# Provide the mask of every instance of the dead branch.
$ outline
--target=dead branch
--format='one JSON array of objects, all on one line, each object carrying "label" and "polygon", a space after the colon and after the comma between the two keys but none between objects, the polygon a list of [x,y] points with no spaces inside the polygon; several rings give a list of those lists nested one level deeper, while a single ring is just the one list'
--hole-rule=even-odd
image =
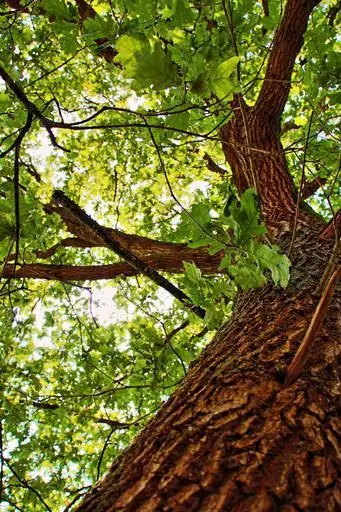
[{"label": "dead branch", "polygon": [[129,250],[121,245],[117,240],[113,240],[108,234],[105,228],[100,225],[75,203],[60,190],[56,190],[53,195],[53,200],[58,204],[62,205],[77,221],[86,226],[102,240],[107,247],[118,255],[139,272],[144,274],[156,284],[166,290],[178,300],[187,308],[201,318],[204,318],[206,313],[202,308],[193,304],[188,296],[164,277]]},{"label": "dead branch", "polygon": [[283,135],[289,131],[294,130],[296,130],[300,128],[296,123],[292,122],[287,122],[282,125],[281,128],[280,134]]},{"label": "dead branch", "polygon": [[205,153],[203,158],[206,162],[206,165],[209,170],[213,172],[215,172],[223,176],[227,174],[227,171],[214,162],[213,160],[208,153]]}]

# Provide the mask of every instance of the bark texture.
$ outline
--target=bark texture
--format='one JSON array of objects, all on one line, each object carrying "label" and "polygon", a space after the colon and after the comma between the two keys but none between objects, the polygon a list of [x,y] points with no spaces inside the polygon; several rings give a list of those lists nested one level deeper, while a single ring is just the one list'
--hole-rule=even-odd
[{"label": "bark texture", "polygon": [[112,467],[109,473],[93,490],[78,509],[83,512],[192,511],[292,511],[296,510],[337,511],[341,506],[341,422],[340,347],[341,331],[340,316],[341,296],[334,297],[325,322],[303,373],[293,385],[286,388],[283,384],[285,371],[305,334],[318,300],[313,295],[328,255],[324,244],[308,234],[301,235],[296,246],[293,276],[289,288],[285,291],[269,286],[240,296],[232,319],[218,334],[191,369],[186,379],[132,446]]}]

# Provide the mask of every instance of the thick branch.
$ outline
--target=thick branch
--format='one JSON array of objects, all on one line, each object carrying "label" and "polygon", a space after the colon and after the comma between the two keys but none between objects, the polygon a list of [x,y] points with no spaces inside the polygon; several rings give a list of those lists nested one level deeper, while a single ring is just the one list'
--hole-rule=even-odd
[{"label": "thick branch", "polygon": [[280,117],[286,103],[290,89],[291,83],[291,77],[296,57],[298,54],[304,42],[303,36],[307,27],[308,19],[314,8],[321,0],[288,0],[282,20],[276,32],[266,71],[262,88],[255,106],[255,114],[261,118],[266,117],[268,121],[279,128]]},{"label": "thick branch", "polygon": [[[181,266],[181,261],[192,261],[205,272],[214,272],[218,266],[222,256],[221,253],[214,256],[209,256],[205,247],[193,249],[182,243],[165,242],[133,234],[128,234],[118,230],[102,226],[110,238],[118,242],[125,248],[131,251],[145,261],[151,261],[150,265],[154,268],[160,269],[171,272],[174,264]],[[70,237],[62,240],[54,246],[44,251],[37,252],[36,256],[40,258],[48,258],[54,254],[59,247],[80,247],[84,248],[99,247],[105,246],[102,239],[86,226],[76,221],[74,217],[64,208],[59,206],[54,206],[50,204],[44,207],[45,211],[50,214],[54,213],[58,214],[75,238]]]},{"label": "thick branch", "polygon": [[[262,215],[271,235],[275,239],[282,232],[304,224],[311,224],[312,213],[302,205],[297,209],[297,191],[289,171],[280,139],[280,117],[289,94],[291,77],[295,59],[303,44],[303,36],[306,29],[309,16],[320,0],[288,0],[282,20],[275,34],[263,85],[254,107],[247,106],[240,94],[236,95],[232,104],[234,116],[220,131],[225,155],[233,174],[233,180],[239,192],[251,187],[255,188],[260,198]],[[324,222],[316,216],[313,221],[316,231],[321,231]]]},{"label": "thick branch", "polygon": [[[14,265],[6,265],[2,272],[2,276],[6,278],[21,279],[26,278],[50,280],[57,280],[65,282],[76,281],[87,281],[111,279],[118,277],[127,277],[136,275],[140,272],[127,263],[122,262],[106,265],[81,266],[73,265],[52,265],[39,263],[18,265],[14,269]],[[184,270],[183,265],[183,261],[194,262],[205,274],[217,273],[222,254],[211,256],[203,250],[197,253],[196,258],[193,249],[193,257],[189,257],[189,253],[182,254],[173,249],[172,251],[167,253],[147,256],[144,257],[144,262],[156,270],[172,273],[182,273]]]}]

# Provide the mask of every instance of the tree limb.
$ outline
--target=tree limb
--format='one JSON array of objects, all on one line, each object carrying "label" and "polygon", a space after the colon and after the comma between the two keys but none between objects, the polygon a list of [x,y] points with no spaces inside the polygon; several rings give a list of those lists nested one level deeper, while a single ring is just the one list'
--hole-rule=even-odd
[{"label": "tree limb", "polygon": [[291,77],[296,57],[301,49],[304,41],[303,37],[307,27],[308,19],[314,8],[321,0],[287,0],[286,7],[281,22],[275,34],[272,48],[267,66],[263,84],[254,109],[255,115],[259,118],[265,117],[269,123],[279,129],[280,122],[280,118],[288,97],[291,85]]},{"label": "tree limb", "polygon": [[209,170],[213,172],[215,172],[223,176],[227,174],[227,171],[214,162],[213,160],[208,153],[205,153],[203,158],[206,162],[206,165]]},{"label": "tree limb", "polygon": [[312,181],[308,182],[306,181],[303,185],[301,193],[301,199],[304,200],[310,197],[321,187],[326,184],[327,180],[326,178],[321,178],[317,177],[312,180]]},{"label": "tree limb", "polygon": [[[7,264],[1,273],[4,278],[22,279],[26,278],[31,279],[56,280],[64,282],[81,281],[89,281],[113,279],[117,277],[127,277],[139,274],[140,272],[129,264],[124,262],[114,263],[115,264],[103,265],[82,266],[76,265],[53,265],[37,263],[29,264],[24,263],[15,265]],[[145,256],[144,260],[146,264],[151,266],[153,269],[170,273],[180,273],[184,272],[183,261],[187,261],[194,262],[205,274],[213,274],[219,272],[219,265],[222,257],[221,253],[211,256],[206,252],[198,253],[197,258],[182,259],[181,253],[177,255],[174,249],[171,253],[162,256],[158,255]]]},{"label": "tree limb", "polygon": [[12,78],[3,67],[0,66],[0,75],[7,85],[24,106],[27,110],[27,112],[39,119],[44,127],[47,131],[49,135],[52,145],[60,149],[65,150],[65,148],[61,147],[57,142],[52,130],[50,121],[42,114],[35,104],[30,101],[19,84],[12,79]]}]

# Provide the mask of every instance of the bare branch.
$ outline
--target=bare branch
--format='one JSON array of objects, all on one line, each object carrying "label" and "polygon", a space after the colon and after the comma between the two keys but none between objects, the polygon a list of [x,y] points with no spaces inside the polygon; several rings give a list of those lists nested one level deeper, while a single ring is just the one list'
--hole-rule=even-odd
[{"label": "bare branch", "polygon": [[4,68],[0,66],[0,75],[7,85],[13,92],[15,95],[25,107],[29,113],[39,119],[44,127],[47,131],[49,135],[52,145],[56,147],[65,151],[65,148],[64,148],[58,144],[54,135],[51,128],[51,123],[40,111],[35,104],[30,101],[19,84],[14,81]]},{"label": "bare branch", "polygon": [[227,174],[227,171],[214,162],[213,160],[208,153],[205,153],[204,156],[204,160],[206,161],[206,165],[209,170],[217,173],[223,176]]},{"label": "bare branch", "polygon": [[23,478],[21,478],[14,468],[9,462],[7,459],[4,459],[5,463],[23,487],[29,490],[35,494],[39,500],[49,512],[52,512],[52,510],[44,500],[39,492],[35,488],[31,486],[27,480]]},{"label": "bare branch", "polygon": [[125,248],[118,242],[110,237],[105,229],[89,216],[75,203],[61,191],[58,190],[53,193],[53,200],[65,208],[80,222],[92,230],[104,243],[107,247],[117,254],[133,267],[137,271],[142,273],[148,277],[159,286],[165,289],[176,298],[187,308],[201,318],[205,318],[205,310],[193,304],[188,296],[164,277],[129,250]]},{"label": "bare branch", "polygon": [[280,134],[283,135],[289,131],[294,130],[296,130],[300,128],[296,123],[292,122],[286,122],[288,123],[284,123],[281,127],[281,131]]}]

